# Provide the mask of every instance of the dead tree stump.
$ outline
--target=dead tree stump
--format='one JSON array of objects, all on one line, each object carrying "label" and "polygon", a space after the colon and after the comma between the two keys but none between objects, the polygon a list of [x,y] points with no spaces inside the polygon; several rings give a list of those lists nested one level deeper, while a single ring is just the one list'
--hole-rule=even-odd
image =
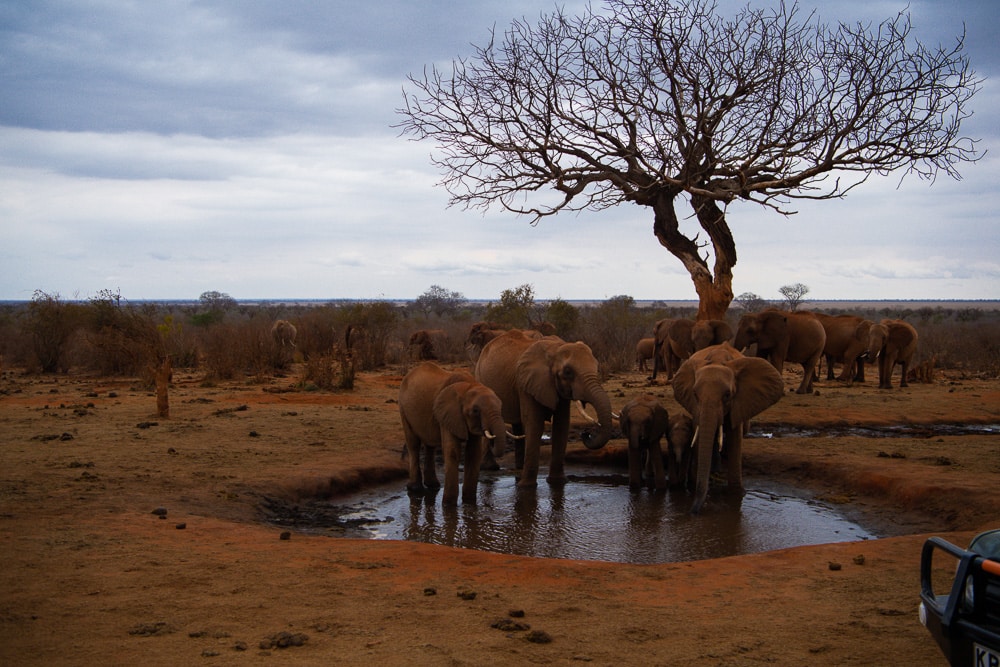
[{"label": "dead tree stump", "polygon": [[155,377],[157,409],[157,416],[161,418],[169,418],[169,410],[168,388],[172,375],[172,371],[169,356],[165,356],[162,360],[160,364],[154,371]]}]

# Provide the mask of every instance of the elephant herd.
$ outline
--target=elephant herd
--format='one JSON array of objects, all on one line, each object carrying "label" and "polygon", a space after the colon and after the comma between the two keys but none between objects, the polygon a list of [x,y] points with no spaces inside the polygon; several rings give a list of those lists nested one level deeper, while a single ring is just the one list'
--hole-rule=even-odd
[{"label": "elephant herd", "polygon": [[[519,487],[536,487],[540,463],[540,449],[546,422],[551,423],[551,452],[547,480],[551,484],[565,483],[565,455],[569,436],[571,404],[592,405],[598,416],[580,438],[587,449],[601,449],[614,435],[615,418],[628,445],[629,487],[637,493],[645,480],[650,489],[663,490],[669,485],[693,491],[692,513],[699,514],[706,499],[712,467],[725,466],[729,491],[742,498],[742,439],[750,420],[784,395],[783,362],[801,363],[804,377],[796,393],[811,393],[815,373],[824,357],[831,380],[835,361],[844,365],[840,378],[848,383],[863,381],[865,360],[879,363],[879,388],[891,388],[890,376],[895,365],[903,366],[900,386],[906,386],[906,377],[917,343],[917,333],[909,323],[886,319],[877,324],[851,315],[832,316],[771,310],[742,316],[735,333],[725,321],[660,320],[653,329],[653,378],[663,369],[684,412],[670,415],[654,396],[642,393],[614,413],[609,396],[600,383],[598,363],[589,346],[536,331],[480,329],[481,347],[473,371],[448,371],[428,360],[410,370],[400,384],[399,407],[409,461],[408,492],[440,489],[434,458],[439,448],[445,463],[443,505],[457,505],[459,456],[465,450],[461,502],[475,504],[479,469],[496,468],[496,460],[513,441]],[[745,356],[743,352],[754,345],[756,356]],[[637,360],[649,359],[637,348]],[[667,439],[666,458],[660,446]]]}]

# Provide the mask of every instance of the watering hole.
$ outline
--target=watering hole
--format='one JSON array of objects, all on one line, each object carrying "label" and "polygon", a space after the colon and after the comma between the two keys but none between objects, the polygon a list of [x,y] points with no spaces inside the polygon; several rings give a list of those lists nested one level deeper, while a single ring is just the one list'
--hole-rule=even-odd
[{"label": "watering hole", "polygon": [[801,490],[765,479],[745,477],[747,492],[741,504],[726,496],[723,488],[714,488],[700,515],[690,516],[691,496],[683,492],[653,493],[647,490],[635,494],[628,492],[627,471],[603,467],[575,469],[564,486],[551,486],[542,481],[536,489],[518,489],[512,472],[481,473],[477,504],[443,508],[440,491],[409,495],[405,489],[405,480],[372,487],[334,501],[313,500],[292,506],[272,499],[265,500],[268,522],[315,534],[413,541],[518,555],[645,564],[698,560],[754,553],[795,546],[872,539],[880,537]]},{"label": "watering hole", "polygon": [[[477,505],[442,508],[439,492],[410,496],[405,489],[405,480],[374,486],[334,501],[314,499],[293,503],[266,497],[262,505],[266,522],[314,534],[414,541],[517,555],[648,564],[720,558],[797,546],[874,539],[900,533],[857,523],[836,506],[817,499],[810,492],[769,478],[744,475],[747,492],[741,504],[733,502],[718,485],[714,486],[700,516],[690,516],[691,496],[683,492],[631,494],[628,489],[626,468],[620,464],[612,466],[571,467],[566,486],[550,486],[542,480],[536,490],[518,489],[512,471],[486,472],[480,474]],[[977,425],[915,425],[868,427],[826,427],[816,430],[793,427],[763,427],[748,434],[747,438],[816,437],[926,438],[947,435],[973,435],[1000,433],[1000,423]]]}]

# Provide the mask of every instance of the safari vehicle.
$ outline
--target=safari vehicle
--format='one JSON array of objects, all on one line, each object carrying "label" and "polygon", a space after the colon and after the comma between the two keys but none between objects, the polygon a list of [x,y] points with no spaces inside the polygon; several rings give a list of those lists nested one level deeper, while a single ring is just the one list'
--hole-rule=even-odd
[{"label": "safari vehicle", "polygon": [[[921,622],[930,632],[952,666],[980,667],[1000,667],[1000,529],[980,533],[970,543],[968,549],[962,549],[939,537],[931,537],[924,543],[921,560],[921,599],[919,614]],[[958,561],[948,594],[935,594],[932,578],[934,557],[942,552]]]}]

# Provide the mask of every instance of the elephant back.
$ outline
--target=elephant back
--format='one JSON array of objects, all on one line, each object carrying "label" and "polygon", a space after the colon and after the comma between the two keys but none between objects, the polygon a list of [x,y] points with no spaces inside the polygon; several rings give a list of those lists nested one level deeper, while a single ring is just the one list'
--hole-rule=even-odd
[{"label": "elephant back", "polygon": [[476,363],[474,374],[476,380],[494,391],[501,401],[504,420],[510,423],[520,423],[520,403],[516,380],[516,372],[518,361],[523,353],[537,340],[537,336],[530,336],[521,330],[509,330],[497,336],[485,344]]}]

